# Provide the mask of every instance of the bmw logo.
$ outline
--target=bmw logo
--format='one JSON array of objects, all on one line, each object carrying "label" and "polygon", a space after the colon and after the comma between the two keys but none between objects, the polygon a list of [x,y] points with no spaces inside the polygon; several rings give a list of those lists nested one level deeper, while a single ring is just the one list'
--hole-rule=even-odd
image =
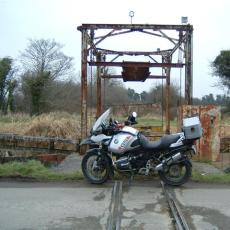
[{"label": "bmw logo", "polygon": [[119,143],[118,139],[115,139],[114,142],[114,144],[118,144]]}]

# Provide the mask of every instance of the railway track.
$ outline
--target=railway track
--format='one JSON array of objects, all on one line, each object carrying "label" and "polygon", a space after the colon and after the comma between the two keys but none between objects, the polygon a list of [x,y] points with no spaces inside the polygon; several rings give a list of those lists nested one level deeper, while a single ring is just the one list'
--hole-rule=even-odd
[{"label": "railway track", "polygon": [[109,210],[110,211],[106,229],[109,230],[120,230],[121,224],[121,218],[122,212],[121,214],[122,196],[122,182],[120,181],[115,181],[112,192],[112,197]]},{"label": "railway track", "polygon": [[[122,229],[121,225],[122,219],[122,195],[123,193],[122,188],[123,184],[122,181],[115,181],[112,192],[111,203],[110,201],[109,211],[109,215],[106,228],[108,230],[118,230]],[[167,204],[168,204],[168,209],[172,218],[172,228],[176,229],[177,230],[189,230],[189,227],[183,214],[178,203],[172,194],[172,193],[169,187],[162,182],[161,182],[163,194]]]},{"label": "railway track", "polygon": [[162,189],[165,197],[167,201],[169,207],[170,213],[174,221],[175,228],[178,230],[189,230],[189,228],[185,218],[184,217],[183,213],[181,210],[179,205],[177,201],[174,197],[170,191],[170,190],[161,180]]}]

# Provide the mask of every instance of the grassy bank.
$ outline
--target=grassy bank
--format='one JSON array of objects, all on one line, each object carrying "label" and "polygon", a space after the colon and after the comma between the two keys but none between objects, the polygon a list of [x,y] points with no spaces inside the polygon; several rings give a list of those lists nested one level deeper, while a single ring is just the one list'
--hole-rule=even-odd
[{"label": "grassy bank", "polygon": [[25,178],[25,177],[38,179],[39,180],[57,181],[72,180],[78,180],[83,178],[83,176],[81,172],[68,173],[56,172],[55,172],[48,168],[38,161],[32,160],[25,162],[13,162],[2,164],[0,164],[0,177],[21,177]]},{"label": "grassy bank", "polygon": [[230,173],[214,174],[202,174],[196,171],[193,171],[192,178],[192,180],[198,182],[213,183],[226,184],[230,184]]},{"label": "grassy bank", "polygon": [[[79,180],[84,178],[81,172],[68,173],[58,172],[53,171],[50,169],[46,167],[41,163],[39,161],[31,160],[30,161],[24,162],[13,162],[2,164],[0,164],[0,177],[12,177],[33,178],[38,180],[53,181]],[[230,174],[202,174],[196,171],[193,171],[192,177],[192,181],[198,182],[213,183],[219,183],[230,184]],[[115,179],[120,179],[123,177],[117,176],[119,177]]]}]

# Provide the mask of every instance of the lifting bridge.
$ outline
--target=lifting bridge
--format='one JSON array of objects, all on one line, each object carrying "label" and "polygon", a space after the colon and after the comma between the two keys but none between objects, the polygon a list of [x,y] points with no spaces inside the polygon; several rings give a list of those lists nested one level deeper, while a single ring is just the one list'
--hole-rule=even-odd
[{"label": "lifting bridge", "polygon": [[[102,113],[102,106],[101,79],[110,78],[121,78],[125,81],[144,81],[147,79],[166,79],[166,85],[165,106],[166,133],[170,133],[170,74],[171,68],[185,68],[185,104],[192,104],[192,89],[193,85],[192,66],[192,48],[193,26],[189,24],[175,25],[145,24],[83,24],[77,28],[82,33],[81,56],[81,138],[87,137],[87,117],[87,66],[97,66],[97,117]],[[170,45],[168,49],[161,50],[159,49],[152,51],[120,51],[102,48],[100,46],[103,41],[108,38],[125,34],[133,33],[138,32],[143,34],[147,34],[155,38],[165,39],[169,41]],[[122,56],[141,56],[148,57],[150,61],[148,62],[143,62],[117,61],[117,59]],[[108,75],[105,70],[105,68],[110,66],[122,68],[122,73],[119,75]],[[173,56],[178,49],[182,53],[184,58],[180,62],[174,63],[173,60]],[[150,68],[162,68],[162,75],[151,75]],[[169,36],[173,31],[178,36],[176,37]]]}]

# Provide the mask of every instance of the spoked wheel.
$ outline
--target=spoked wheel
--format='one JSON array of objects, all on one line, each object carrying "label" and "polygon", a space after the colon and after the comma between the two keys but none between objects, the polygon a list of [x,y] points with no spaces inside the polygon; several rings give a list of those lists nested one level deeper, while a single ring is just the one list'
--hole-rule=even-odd
[{"label": "spoked wheel", "polygon": [[109,178],[110,166],[108,159],[106,157],[100,156],[95,152],[89,152],[83,157],[82,164],[82,170],[85,177],[88,180],[92,183],[97,184],[101,184],[103,183]]},{"label": "spoked wheel", "polygon": [[185,161],[181,162],[175,163],[165,167],[162,171],[159,171],[159,175],[162,181],[164,181],[166,184],[175,186],[179,186],[187,182],[188,180],[191,176],[191,166],[189,162]]}]

